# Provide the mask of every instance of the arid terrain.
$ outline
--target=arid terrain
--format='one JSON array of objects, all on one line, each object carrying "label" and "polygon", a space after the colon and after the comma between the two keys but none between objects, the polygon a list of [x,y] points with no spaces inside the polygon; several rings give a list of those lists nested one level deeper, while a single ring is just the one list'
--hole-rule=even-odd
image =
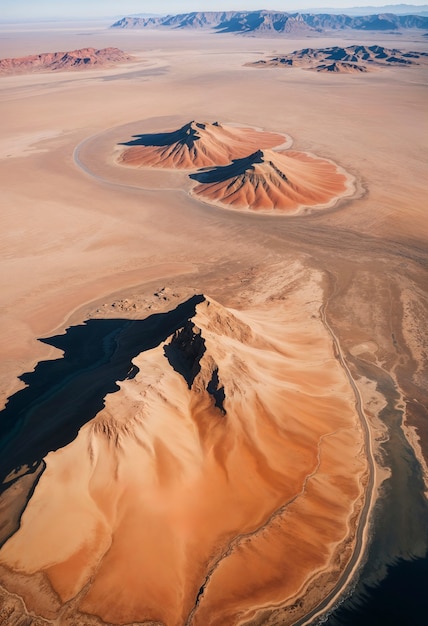
[{"label": "arid terrain", "polygon": [[234,33],[246,35],[275,36],[291,35],[304,37],[306,35],[315,36],[319,33],[330,32],[336,30],[354,30],[363,31],[367,30],[399,32],[403,29],[426,29],[428,25],[428,19],[426,15],[399,15],[384,11],[380,13],[367,15],[358,15],[336,14],[326,11],[322,13],[279,11],[264,10],[246,11],[206,11],[202,10],[189,13],[182,13],[175,15],[145,17],[125,16],[110,26],[115,29],[167,29],[204,30],[222,33]]},{"label": "arid terrain", "polygon": [[[1,479],[0,514],[0,624],[11,626],[128,624],[177,626],[302,625],[333,606],[363,570],[366,585],[380,582],[388,565],[402,558],[423,559],[427,552],[426,522],[428,481],[427,304],[426,140],[427,67],[422,65],[347,74],[253,69],[249,64],[307,48],[307,39],[247,38],[207,33],[71,27],[17,27],[0,31],[0,58],[21,58],[43,50],[120,48],[134,62],[85,72],[53,72],[3,76],[0,81],[0,104],[5,131],[0,140],[0,177],[2,186],[0,304]],[[397,46],[394,34],[341,32],[334,39],[318,34],[316,47]],[[422,32],[400,34],[400,50],[427,51]],[[293,195],[294,206],[322,206],[322,210],[296,213],[283,204]]]},{"label": "arid terrain", "polygon": [[[325,208],[333,205],[341,198],[356,195],[355,179],[333,163],[309,154],[283,149],[292,145],[292,139],[284,135],[248,128],[225,126],[217,122],[209,123],[192,121],[179,129],[163,133],[136,135],[123,145],[127,146],[119,156],[118,163],[130,167],[194,171],[188,177],[198,182],[189,192],[205,201],[229,208],[262,212],[276,212],[290,215],[316,208]],[[164,187],[160,177],[159,188]]]},{"label": "arid terrain", "polygon": [[326,48],[305,48],[282,56],[278,56],[266,60],[262,59],[248,65],[256,67],[299,67],[319,72],[365,72],[392,66],[428,65],[428,52],[404,51],[396,49],[390,49],[376,45],[370,46],[354,45],[346,47],[335,46]]},{"label": "arid terrain", "polygon": [[35,72],[72,70],[96,67],[110,66],[132,60],[132,58],[117,48],[105,48],[101,50],[97,50],[93,48],[86,48],[84,49],[75,50],[64,52],[56,52],[44,53],[15,58],[8,58],[0,59],[0,74],[32,73]]},{"label": "arid terrain", "polygon": [[273,211],[286,214],[296,214],[303,210],[332,206],[340,197],[353,195],[355,191],[352,177],[348,176],[344,171],[340,172],[334,163],[303,153],[292,151],[259,150],[242,159],[234,160],[233,164],[189,176],[198,182],[192,193],[204,200],[218,203],[222,206],[240,209],[249,209],[255,211]]},{"label": "arid terrain", "polygon": [[259,149],[275,147],[287,143],[287,138],[283,135],[260,131],[256,129],[225,126],[217,122],[209,123],[192,121],[182,127],[170,132],[139,135],[124,144],[131,147],[124,149],[119,160],[122,164],[137,167],[152,167],[157,168],[194,170],[205,167],[227,165],[233,160],[247,157],[250,153]]}]

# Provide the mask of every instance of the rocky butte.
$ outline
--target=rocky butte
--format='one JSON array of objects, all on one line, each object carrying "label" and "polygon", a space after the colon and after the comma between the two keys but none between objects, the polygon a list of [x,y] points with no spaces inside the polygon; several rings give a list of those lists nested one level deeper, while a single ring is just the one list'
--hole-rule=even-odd
[{"label": "rocky butte", "polygon": [[12,58],[0,59],[0,74],[12,74],[51,71],[78,70],[85,68],[111,66],[115,64],[132,60],[132,57],[128,55],[120,49],[112,47],[102,49],[86,48],[65,52],[51,52],[32,55],[16,58]]}]

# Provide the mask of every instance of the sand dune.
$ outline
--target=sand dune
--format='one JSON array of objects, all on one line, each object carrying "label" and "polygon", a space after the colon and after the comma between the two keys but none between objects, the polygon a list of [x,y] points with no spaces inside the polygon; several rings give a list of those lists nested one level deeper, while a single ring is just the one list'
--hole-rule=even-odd
[{"label": "sand dune", "polygon": [[269,150],[260,150],[245,158],[237,160],[231,165],[191,175],[190,177],[200,183],[192,189],[192,193],[207,201],[218,203],[229,208],[241,209],[246,208],[256,211],[267,211],[274,210],[285,213],[295,213],[303,207],[324,207],[332,204],[339,198],[352,194],[355,190],[350,177],[332,162],[304,153],[294,151],[276,152]]},{"label": "sand dune", "polygon": [[123,145],[131,146],[123,152],[119,160],[120,163],[136,167],[148,167],[193,170],[197,168],[228,164],[232,160],[246,156],[256,149],[263,148],[271,148],[285,143],[290,144],[290,139],[281,134],[261,131],[251,128],[232,127],[218,123],[203,123],[192,121],[176,131],[164,133],[140,135]]},{"label": "sand dune", "polygon": [[307,297],[318,303],[321,291],[314,278],[298,295],[300,306],[294,313],[280,302],[245,312],[230,310],[207,298],[199,299],[195,314],[159,346],[139,355],[133,362],[139,371],[134,378],[120,382],[120,391],[106,396],[104,409],[82,429],[74,442],[46,457],[47,467],[22,518],[21,529],[1,548],[0,580],[6,577],[8,588],[24,598],[27,610],[48,619],[72,615],[74,624],[91,624],[87,615],[97,615],[107,623],[156,622],[171,626],[190,624],[236,624],[263,604],[290,603],[315,572],[333,567],[338,549],[343,550],[349,538],[366,468],[361,430],[355,411],[353,393],[333,353],[329,338]]}]

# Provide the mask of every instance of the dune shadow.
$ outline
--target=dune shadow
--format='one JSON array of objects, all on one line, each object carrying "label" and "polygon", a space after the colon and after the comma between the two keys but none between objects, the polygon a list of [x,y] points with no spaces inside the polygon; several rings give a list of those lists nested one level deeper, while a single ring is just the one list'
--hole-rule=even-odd
[{"label": "dune shadow", "polygon": [[200,362],[206,350],[205,341],[195,327],[193,323],[189,321],[186,325],[175,332],[169,344],[164,346],[164,353],[169,363],[173,369],[183,377],[190,390],[196,377],[201,370]]},{"label": "dune shadow", "polygon": [[200,183],[214,183],[223,182],[233,177],[241,175],[256,164],[263,162],[263,152],[259,150],[254,153],[246,157],[235,159],[228,165],[215,167],[211,169],[205,169],[189,175],[190,178]]},{"label": "dune shadow", "polygon": [[133,139],[126,142],[121,142],[117,145],[130,146],[162,147],[181,142],[193,143],[198,137],[198,129],[203,129],[204,125],[191,122],[177,130],[169,132],[157,133],[149,133],[132,135]]},{"label": "dune shadow", "polygon": [[80,325],[71,327],[63,334],[40,340],[65,352],[62,358],[40,362],[33,371],[19,377],[27,386],[9,398],[4,410],[0,412],[0,481],[4,480],[10,473],[26,466],[35,467],[49,452],[65,446],[75,439],[80,428],[92,419],[103,408],[105,395],[118,390],[117,381],[133,378],[139,370],[131,362],[139,354],[157,346],[184,325],[195,314],[196,306],[204,300],[203,295],[196,295],[169,312],[152,315],[143,320],[109,319],[91,319]]},{"label": "dune shadow", "polygon": [[226,412],[224,405],[225,399],[226,399],[224,386],[220,384],[218,373],[218,368],[215,368],[212,374],[212,377],[210,381],[207,386],[207,390],[210,395],[214,398],[215,405],[225,416]]}]

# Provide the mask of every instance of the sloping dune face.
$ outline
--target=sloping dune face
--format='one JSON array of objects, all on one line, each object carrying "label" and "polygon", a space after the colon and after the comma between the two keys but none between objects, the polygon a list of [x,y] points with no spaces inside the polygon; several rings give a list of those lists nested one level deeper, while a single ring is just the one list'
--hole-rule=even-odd
[{"label": "sloping dune face", "polygon": [[192,189],[192,193],[209,202],[218,203],[223,206],[236,209],[250,209],[256,211],[270,211],[275,210],[282,213],[296,213],[303,207],[325,207],[334,204],[339,198],[353,194],[355,190],[352,178],[332,162],[304,153],[294,151],[276,152],[269,150],[260,150],[246,158],[237,160],[228,167],[216,168],[208,172],[202,172],[189,176],[199,183]]},{"label": "sloping dune face", "polygon": [[[337,560],[349,558],[349,543],[362,494],[362,482],[366,469],[362,435],[349,383],[333,353],[331,340],[316,314],[322,289],[315,283],[303,290],[298,310],[272,303],[244,313],[226,309],[206,297],[196,306],[196,314],[159,346],[133,359],[139,373],[120,384],[120,390],[106,397],[104,409],[83,428],[71,444],[46,456],[47,467],[22,518],[21,527],[0,551],[0,579],[10,592],[24,598],[26,611],[62,624],[99,624],[98,617],[111,624],[150,623],[169,626],[237,624],[255,615],[260,607],[288,605],[305,592],[307,582],[323,572],[323,592],[328,588],[327,573],[337,574]],[[293,623],[296,613],[285,614],[282,624]]]},{"label": "sloping dune face", "polygon": [[242,128],[223,125],[217,122],[212,123],[201,123],[193,121],[174,132],[141,135],[126,143],[128,147],[119,158],[119,162],[129,166],[192,170],[199,168],[228,164],[234,159],[241,158],[260,148],[271,148],[291,141],[282,134],[260,131],[250,128]]}]

